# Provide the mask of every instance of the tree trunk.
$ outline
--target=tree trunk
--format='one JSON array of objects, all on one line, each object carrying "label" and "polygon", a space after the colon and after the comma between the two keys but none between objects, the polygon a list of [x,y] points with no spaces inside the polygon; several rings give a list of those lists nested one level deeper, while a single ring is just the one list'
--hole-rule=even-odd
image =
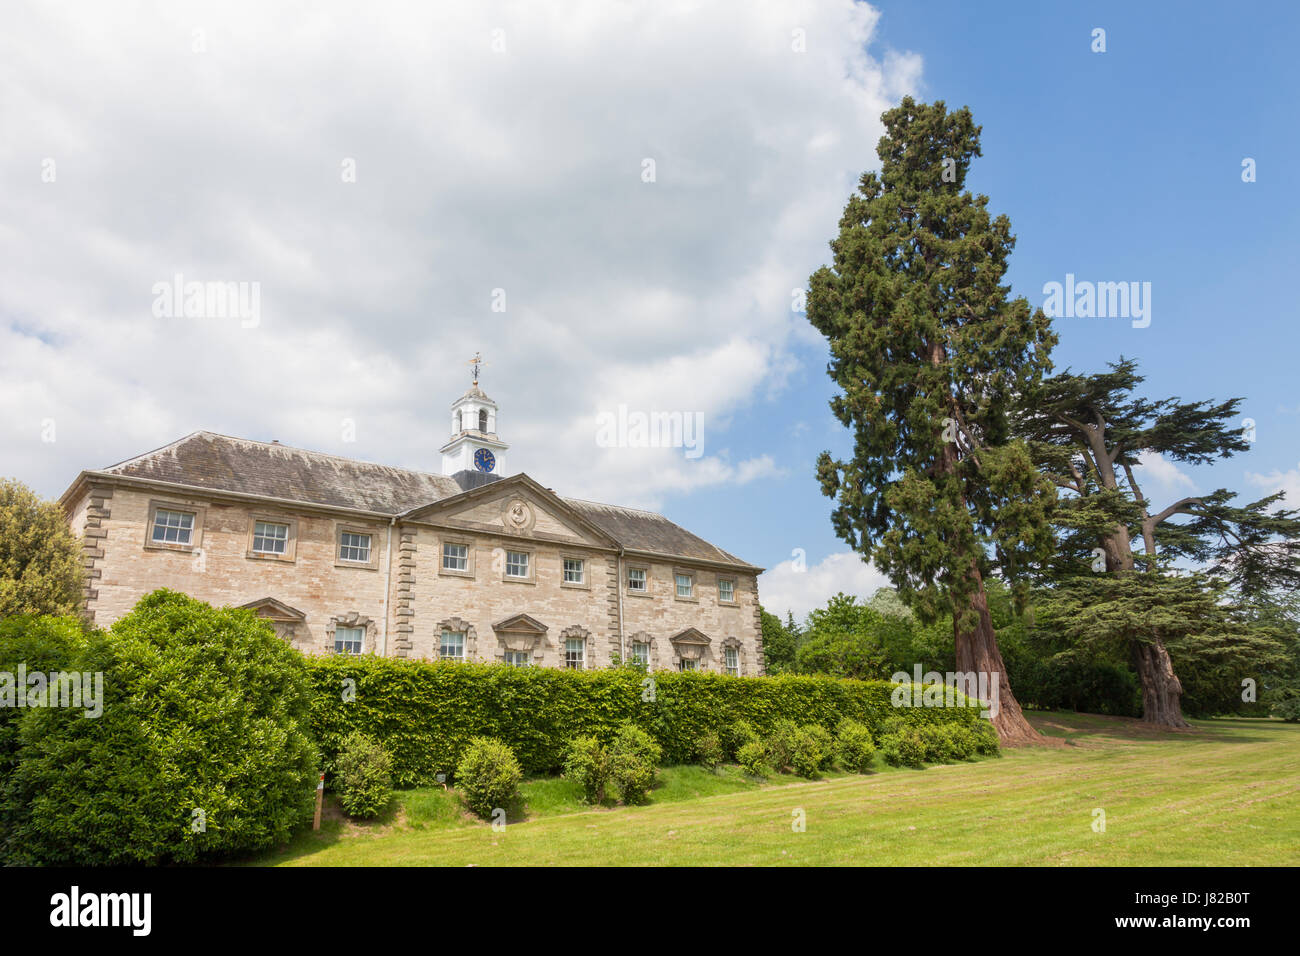
[{"label": "tree trunk", "polygon": [[978,624],[973,631],[961,631],[954,617],[954,631],[957,671],[986,675],[991,689],[993,674],[997,675],[997,713],[991,721],[1003,744],[1012,746],[1046,742],[1044,738],[1028,723],[1012,691],[988,608],[981,575],[974,566],[971,571],[972,580],[976,587],[971,596],[970,607],[978,613]]},{"label": "tree trunk", "polygon": [[1174,672],[1171,660],[1163,643],[1158,640],[1154,643],[1142,644],[1135,643],[1132,648],[1134,666],[1138,673],[1143,697],[1143,722],[1171,728],[1185,728],[1190,726],[1183,716],[1180,701],[1182,690],[1181,684]]}]

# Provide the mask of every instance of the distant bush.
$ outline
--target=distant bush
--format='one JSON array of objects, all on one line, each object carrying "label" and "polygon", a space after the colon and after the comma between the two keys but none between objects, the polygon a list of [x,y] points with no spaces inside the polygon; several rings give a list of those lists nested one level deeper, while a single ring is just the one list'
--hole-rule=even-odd
[{"label": "distant bush", "polygon": [[885,761],[892,766],[920,767],[924,764],[926,757],[926,746],[917,730],[910,728],[887,734],[882,738],[880,750]]},{"label": "distant bush", "polygon": [[[608,746],[622,723],[629,720],[649,733],[662,748],[666,763],[691,763],[701,733],[716,728],[731,755],[744,744],[743,723],[765,739],[781,721],[833,729],[844,717],[858,720],[875,730],[882,720],[897,716],[910,727],[928,723],[973,723],[979,716],[975,707],[897,709],[892,705],[893,683],[845,680],[821,676],[736,677],[700,672],[656,672],[654,700],[643,700],[645,675],[629,667],[584,671],[550,668],[508,668],[488,664],[419,661],[368,656],[329,655],[306,660],[315,687],[312,726],[324,754],[331,762],[346,734],[356,729],[378,738],[393,757],[394,782],[399,788],[432,783],[440,773],[452,772],[471,737],[488,735],[509,745],[526,772],[553,772],[563,766],[570,741],[588,735]],[[345,701],[340,687],[356,687]]]},{"label": "distant bush", "polygon": [[726,752],[719,735],[714,731],[707,731],[698,738],[696,745],[697,760],[702,765],[713,770],[726,761]]},{"label": "distant bush", "polygon": [[387,808],[392,798],[391,758],[380,743],[371,736],[355,732],[345,737],[335,768],[335,784],[340,804],[349,817],[364,819],[377,817]]},{"label": "distant bush", "polygon": [[518,786],[524,775],[511,749],[501,741],[490,738],[479,737],[471,740],[456,770],[454,783],[468,808],[480,817],[489,818],[496,809],[506,810],[519,799]]},{"label": "distant bush", "polygon": [[980,719],[969,727],[973,739],[975,752],[981,755],[1000,755],[1000,740],[995,728],[988,720]]},{"label": "distant bush", "polygon": [[762,742],[755,739],[742,745],[737,754],[737,761],[745,772],[756,777],[765,777],[770,773],[771,768],[767,752]]},{"label": "distant bush", "polygon": [[563,773],[565,777],[578,783],[582,790],[584,799],[587,803],[598,804],[604,802],[610,770],[606,752],[595,736],[586,735],[572,741],[564,764]]},{"label": "distant bush", "polygon": [[742,719],[734,722],[724,729],[724,733],[726,750],[729,757],[738,758],[740,749],[746,744],[759,741],[760,736],[751,723]]},{"label": "distant bush", "polygon": [[657,769],[662,758],[662,749],[656,741],[642,729],[629,722],[622,725],[608,751],[611,775],[619,790],[621,798],[625,804],[644,803],[654,782]]},{"label": "distant bush", "polygon": [[856,773],[868,773],[874,762],[876,748],[869,728],[861,722],[846,718],[837,727],[833,750],[835,759],[841,769]]}]

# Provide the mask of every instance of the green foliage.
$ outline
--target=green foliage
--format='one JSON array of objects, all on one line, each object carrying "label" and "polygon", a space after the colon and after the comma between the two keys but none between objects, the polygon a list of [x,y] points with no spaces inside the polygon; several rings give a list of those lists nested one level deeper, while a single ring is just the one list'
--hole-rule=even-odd
[{"label": "green foliage", "polygon": [[377,817],[387,808],[392,798],[391,758],[378,741],[366,734],[354,732],[344,739],[335,767],[334,785],[343,809],[350,817],[363,819]]},{"label": "green foliage", "polygon": [[711,769],[719,766],[725,762],[727,754],[720,737],[716,731],[710,730],[704,733],[697,739],[696,748],[698,762],[702,765]]},{"label": "green foliage", "polygon": [[807,725],[797,728],[789,738],[788,764],[791,771],[800,776],[809,779],[816,778],[830,755],[829,746],[824,750],[822,745],[830,743],[830,734],[816,725]]},{"label": "green foliage", "polygon": [[808,616],[803,638],[796,652],[796,670],[801,673],[822,673],[840,677],[859,679],[885,679],[891,674],[879,635],[884,619],[878,612],[843,593],[839,593],[830,600],[825,608],[814,609]]},{"label": "green foliage", "polygon": [[765,750],[772,765],[779,773],[792,770],[793,755],[800,726],[792,720],[782,718],[776,721],[764,741]]},{"label": "green foliage", "polygon": [[563,774],[566,778],[575,781],[581,787],[585,802],[592,804],[604,803],[610,772],[608,758],[604,748],[595,736],[585,735],[574,739],[571,743],[564,763]]},{"label": "green foliage", "polygon": [[869,728],[861,722],[846,718],[837,725],[833,751],[834,757],[841,769],[856,773],[868,773],[873,766],[876,748]]},{"label": "green foliage", "polygon": [[810,737],[820,755],[818,770],[828,770],[832,768],[834,763],[834,736],[828,729],[816,724],[808,724],[801,729]]},{"label": "green foliage", "polygon": [[742,745],[739,749],[737,755],[737,761],[747,774],[757,777],[766,777],[771,770],[771,766],[766,748],[760,740],[751,740]]},{"label": "green foliage", "polygon": [[310,695],[305,660],[250,611],[211,607],[181,594],[160,590],[146,596],[105,635],[92,635],[71,663],[74,670],[103,676],[102,716],[88,719],[83,711],[64,707],[27,710],[20,719],[18,763],[5,798],[6,854],[11,862],[68,865],[106,865],[182,863],[259,850],[286,840],[295,827],[311,817],[318,762],[308,731]]},{"label": "green foliage", "polygon": [[82,600],[83,573],[79,543],[70,531],[61,506],[56,502],[44,502],[24,485],[14,480],[2,479],[0,483],[0,618],[15,614],[38,615],[68,615],[77,612]]},{"label": "green foliage", "polygon": [[951,759],[960,761],[969,759],[975,755],[977,742],[974,733],[970,728],[953,726],[940,726],[939,730],[948,740],[948,752]]},{"label": "green foliage", "polygon": [[880,750],[885,762],[892,766],[920,767],[924,764],[927,752],[926,745],[917,729],[908,728],[885,734],[880,743]]},{"label": "green foliage", "polygon": [[485,737],[475,737],[469,741],[456,768],[455,785],[469,810],[483,818],[490,818],[496,809],[508,810],[519,799],[518,788],[524,774],[514,754],[506,744],[498,740]]},{"label": "green foliage", "polygon": [[736,721],[725,727],[723,731],[727,755],[734,758],[738,756],[740,748],[749,743],[759,741],[760,736],[751,723],[744,719]]},{"label": "green foliage", "polygon": [[[75,658],[86,647],[87,637],[85,627],[79,619],[69,616],[58,617],[50,616],[18,615],[0,619],[0,672],[13,674],[16,685],[20,664],[29,673],[70,671]],[[9,705],[0,706],[0,781],[6,781],[16,764],[19,741],[18,734],[19,719],[27,710]],[[15,686],[16,693],[24,693],[26,689]]]},{"label": "green foliage", "polygon": [[946,762],[956,759],[956,750],[952,738],[945,732],[945,728],[935,725],[927,725],[917,729],[924,751],[924,761],[929,762]]},{"label": "green foliage", "polygon": [[789,614],[787,623],[783,624],[778,616],[761,609],[761,632],[766,673],[772,675],[788,672],[794,669],[795,652],[800,636],[799,630]]},{"label": "green foliage", "polygon": [[1001,748],[1000,740],[995,728],[987,720],[979,720],[970,725],[974,746],[974,750],[976,754],[988,756],[999,756]]},{"label": "green foliage", "polygon": [[663,755],[663,749],[646,731],[632,723],[628,722],[621,725],[608,751],[611,776],[618,788],[623,802],[630,805],[644,803],[655,778],[655,774]]},{"label": "green foliage", "polygon": [[[439,773],[451,773],[471,736],[492,736],[508,744],[527,773],[546,773],[562,768],[570,740],[589,735],[607,745],[627,720],[651,734],[670,764],[691,763],[699,735],[708,728],[733,728],[744,720],[763,736],[780,720],[833,728],[846,716],[873,727],[896,712],[891,702],[893,684],[796,675],[754,678],[695,672],[659,672],[652,675],[654,695],[643,694],[644,675],[628,669],[581,671],[546,668],[508,668],[485,664],[416,661],[359,656],[328,656],[305,661],[315,689],[312,711],[313,730],[324,754],[331,760],[344,736],[356,729],[377,737],[392,756],[395,786],[431,785]],[[979,712],[974,707],[911,709],[905,716],[909,723],[976,721]]]},{"label": "green foliage", "polygon": [[924,621],[952,613],[964,633],[977,627],[978,568],[987,579],[995,561],[1011,580],[1052,549],[1048,516],[1056,495],[1052,483],[1038,473],[1026,447],[1009,434],[1006,397],[1030,388],[1050,367],[1048,353],[1055,341],[1048,316],[1022,298],[1011,300],[1004,281],[1015,240],[1007,217],[989,215],[987,197],[972,195],[964,186],[972,159],[980,154],[980,132],[967,108],[949,112],[943,103],[923,104],[908,97],[881,116],[886,131],[879,144],[880,172],[867,172],[848,201],[831,245],[834,262],[811,275],[807,309],[808,321],[828,339],[831,359],[827,371],[839,389],[830,410],[855,439],[852,457],[840,461],[823,452],[816,468],[823,492],[835,500],[832,521],[835,533],[892,579],[904,601]]}]

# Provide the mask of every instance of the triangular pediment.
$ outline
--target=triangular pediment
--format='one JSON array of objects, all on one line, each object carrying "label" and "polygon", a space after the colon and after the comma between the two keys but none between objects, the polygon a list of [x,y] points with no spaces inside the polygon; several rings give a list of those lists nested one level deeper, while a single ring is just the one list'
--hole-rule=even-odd
[{"label": "triangular pediment", "polygon": [[711,644],[711,639],[694,627],[691,627],[671,637],[670,640],[674,645],[681,644],[707,646]]},{"label": "triangular pediment", "polygon": [[305,621],[305,613],[269,596],[241,605],[241,609],[249,609],[254,611],[259,617],[274,621],[295,622]]},{"label": "triangular pediment", "polygon": [[412,510],[402,515],[400,520],[426,523],[475,532],[608,548],[618,546],[612,538],[552,492],[521,473]]},{"label": "triangular pediment", "polygon": [[519,613],[492,625],[494,631],[500,633],[505,632],[544,635],[548,628],[529,615],[523,613]]}]

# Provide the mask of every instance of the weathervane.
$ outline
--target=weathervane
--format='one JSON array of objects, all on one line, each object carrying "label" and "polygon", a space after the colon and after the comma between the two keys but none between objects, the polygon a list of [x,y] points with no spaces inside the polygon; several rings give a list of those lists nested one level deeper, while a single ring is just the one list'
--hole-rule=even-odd
[{"label": "weathervane", "polygon": [[477,387],[479,379],[480,368],[488,364],[481,359],[481,353],[476,351],[475,355],[467,364],[473,367],[472,375],[473,385]]}]

